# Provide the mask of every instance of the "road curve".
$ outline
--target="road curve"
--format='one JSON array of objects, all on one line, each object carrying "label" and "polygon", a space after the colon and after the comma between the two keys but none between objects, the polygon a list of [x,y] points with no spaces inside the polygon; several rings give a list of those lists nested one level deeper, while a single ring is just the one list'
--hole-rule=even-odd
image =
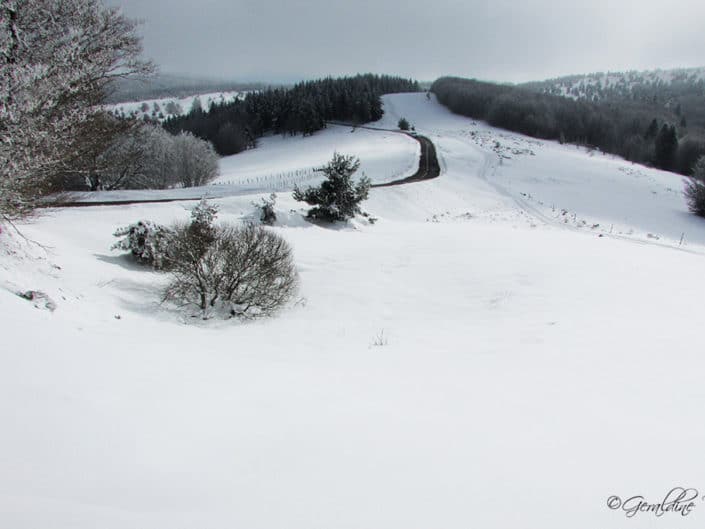
[{"label": "road curve", "polygon": [[419,166],[416,173],[408,177],[381,184],[375,184],[370,187],[374,188],[378,188],[402,185],[428,180],[438,177],[441,171],[436,152],[435,146],[431,140],[424,136],[410,134],[408,135],[419,142],[421,148],[421,152],[419,162]]},{"label": "road curve", "polygon": [[[384,129],[361,125],[356,125],[332,122],[328,124],[343,126],[403,134],[419,142],[421,149],[420,153],[419,166],[416,172],[411,176],[384,183],[371,185],[372,188],[381,188],[408,184],[432,179],[438,177],[441,171],[435,146],[429,138],[413,133],[392,129]],[[166,198],[162,199],[144,199],[83,202],[79,201],[69,201],[46,203],[41,207],[52,208],[67,208],[101,206],[113,206],[150,203],[162,203],[192,201],[198,201],[202,198]]]},{"label": "road curve", "polygon": [[412,132],[408,132],[395,129],[378,128],[364,125],[354,125],[337,122],[330,122],[327,124],[342,126],[403,134],[419,142],[421,150],[418,170],[414,174],[408,177],[380,184],[374,184],[370,187],[377,188],[388,187],[413,183],[432,179],[440,176],[441,171],[435,146],[429,138]]}]

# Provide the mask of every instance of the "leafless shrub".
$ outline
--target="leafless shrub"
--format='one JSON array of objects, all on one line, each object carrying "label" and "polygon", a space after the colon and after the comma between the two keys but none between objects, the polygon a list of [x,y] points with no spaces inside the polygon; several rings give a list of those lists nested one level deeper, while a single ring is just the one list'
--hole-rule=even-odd
[{"label": "leafless shrub", "polygon": [[282,237],[259,226],[247,225],[242,227],[226,226],[212,227],[207,241],[189,226],[177,228],[171,251],[171,280],[164,293],[164,300],[173,302],[180,306],[190,306],[199,309],[205,318],[213,312],[244,318],[252,318],[270,315],[286,304],[296,292],[298,281],[290,246]]},{"label": "leafless shrub", "polygon": [[699,216],[705,217],[705,155],[696,162],[693,171],[693,176],[685,181],[685,188],[684,192],[689,209],[693,213]]},{"label": "leafless shrub", "polygon": [[686,180],[684,193],[685,195],[689,210],[698,216],[705,217],[705,182],[693,178]]}]

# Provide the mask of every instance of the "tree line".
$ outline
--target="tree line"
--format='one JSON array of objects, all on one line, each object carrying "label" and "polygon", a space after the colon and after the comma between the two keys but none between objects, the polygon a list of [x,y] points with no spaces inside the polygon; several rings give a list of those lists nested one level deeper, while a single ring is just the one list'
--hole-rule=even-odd
[{"label": "tree line", "polygon": [[415,91],[419,91],[418,82],[404,78],[382,75],[365,74],[351,77],[321,79],[299,83],[290,88],[273,88],[249,93],[244,99],[214,105],[207,111],[196,108],[186,115],[171,118],[164,123],[165,129],[173,133],[190,132],[199,138],[212,142],[219,155],[232,155],[256,146],[257,139],[268,133],[298,135],[310,135],[324,128],[327,121],[342,121],[356,123],[364,123],[380,119],[383,114],[380,96],[384,94]]},{"label": "tree line", "polygon": [[683,128],[687,128],[690,137],[695,131],[699,137],[705,132],[705,107],[702,103],[705,96],[705,80],[703,76],[705,69],[698,69],[646,72],[630,72],[573,76],[538,82],[526,83],[520,86],[536,91],[596,102],[613,102],[636,101],[645,106],[649,106],[657,112],[663,109],[673,114]]},{"label": "tree line", "polygon": [[436,80],[431,88],[440,102],[456,113],[487,122],[491,125],[538,138],[583,145],[621,156],[628,160],[691,176],[695,163],[705,152],[705,144],[696,137],[685,137],[685,130],[675,114],[665,108],[657,109],[636,100],[589,102],[533,91],[526,88],[451,77],[446,77]]}]

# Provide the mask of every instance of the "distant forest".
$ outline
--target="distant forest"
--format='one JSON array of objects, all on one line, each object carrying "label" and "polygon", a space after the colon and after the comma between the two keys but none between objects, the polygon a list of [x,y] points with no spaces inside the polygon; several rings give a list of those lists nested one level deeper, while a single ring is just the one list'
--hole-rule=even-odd
[{"label": "distant forest", "polygon": [[268,133],[309,135],[325,127],[327,121],[342,121],[354,123],[365,123],[380,119],[383,114],[381,94],[420,91],[418,81],[396,77],[366,74],[336,79],[329,78],[299,83],[291,88],[271,88],[250,93],[243,99],[212,106],[209,111],[195,109],[186,115],[174,117],[163,123],[164,128],[172,133],[189,132],[202,139],[210,141],[220,155],[229,155],[238,153],[255,146],[258,138]]},{"label": "distant forest", "polygon": [[[656,104],[653,97],[646,99],[630,97],[595,100],[573,99],[525,87],[503,85],[453,77],[446,77],[437,80],[431,87],[439,101],[455,113],[486,121],[491,125],[534,137],[582,145],[621,156],[628,160],[683,174],[690,175],[698,158],[705,153],[705,132],[698,124],[689,125],[682,108]],[[701,101],[700,109],[705,108]]]},{"label": "distant forest", "polygon": [[538,82],[527,83],[521,86],[540,92],[597,102],[612,102],[637,101],[644,105],[656,108],[665,108],[673,112],[689,128],[694,126],[703,129],[705,125],[705,68],[659,71],[610,73],[601,73],[560,78]]}]

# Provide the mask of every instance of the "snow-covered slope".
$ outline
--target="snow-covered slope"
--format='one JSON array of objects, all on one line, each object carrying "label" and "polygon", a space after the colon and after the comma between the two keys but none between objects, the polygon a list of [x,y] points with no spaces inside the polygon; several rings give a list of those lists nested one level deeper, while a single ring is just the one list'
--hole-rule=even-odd
[{"label": "snow-covered slope", "polygon": [[334,125],[330,125],[325,129],[307,137],[270,136],[259,140],[259,146],[255,149],[221,159],[220,176],[213,184],[231,184],[235,186],[259,182],[264,192],[268,187],[289,189],[296,183],[305,183],[320,176],[315,171],[331,159],[335,152],[356,156],[361,160],[360,172],[365,174],[375,183],[382,183],[412,175],[418,166],[419,152],[418,142],[403,134]]},{"label": "snow-covered slope", "polygon": [[[400,114],[406,116],[425,134],[434,140],[447,170],[442,186],[458,184],[463,204],[475,214],[496,216],[497,210],[505,208],[515,214],[529,214],[535,222],[572,228],[592,233],[624,237],[644,242],[652,242],[700,251],[700,246],[705,245],[705,221],[688,213],[683,197],[682,176],[630,163],[620,158],[574,146],[542,141],[496,129],[451,113],[434,102],[426,102],[417,93],[389,97],[387,105],[388,112],[379,126],[390,126]],[[477,195],[491,197],[490,205],[478,207]],[[444,203],[445,197],[434,198],[433,203]]]},{"label": "snow-covered slope", "polygon": [[156,200],[168,198],[190,199],[204,197],[212,198],[289,191],[296,185],[304,187],[318,183],[322,176],[317,170],[330,160],[335,152],[357,156],[361,162],[359,172],[368,176],[373,183],[384,183],[412,175],[417,170],[420,153],[419,143],[404,134],[334,125],[330,125],[325,129],[307,137],[269,136],[259,139],[257,148],[236,155],[220,158],[220,176],[209,185],[200,187],[164,190],[127,190],[71,193],[71,199],[76,201],[93,202],[128,200]]},{"label": "snow-covered slope", "polygon": [[[570,528],[698,527],[705,518],[700,503],[690,517],[638,515],[636,520],[606,508],[607,497],[643,495],[655,503],[675,486],[703,487],[705,428],[702,419],[704,360],[700,351],[705,223],[686,214],[677,176],[635,166],[612,157],[505,133],[454,115],[420,93],[385,96],[384,128],[404,116],[436,143],[444,173],[433,181],[373,190],[365,206],[379,221],[329,229],[305,223],[289,194],[279,193],[277,231],[293,244],[301,280],[301,300],[277,318],[250,324],[188,321],[158,302],[163,277],[108,251],[114,228],[144,217],[161,222],[187,218],[189,203],[175,203],[54,211],[20,229],[49,248],[44,251],[7,230],[1,234],[5,253],[0,259],[2,342],[0,357],[0,525],[15,528],[361,528]],[[253,165],[265,167],[268,155],[280,171],[299,169],[329,155],[330,141],[309,138],[266,141]],[[221,219],[238,222],[252,217],[257,193],[220,199]],[[385,132],[345,133],[355,141],[361,157],[375,159]],[[13,291],[44,290],[56,304],[54,312],[36,307]]]},{"label": "snow-covered slope", "polygon": [[179,98],[171,97],[132,102],[128,102],[105,105],[106,110],[116,115],[124,117],[133,117],[141,119],[147,117],[160,122],[170,117],[188,113],[193,107],[195,100],[206,111],[214,104],[228,103],[244,96],[246,92],[231,91],[200,94]]},{"label": "snow-covered slope", "polygon": [[525,85],[537,89],[543,92],[575,99],[587,99],[595,101],[610,97],[630,97],[636,90],[640,92],[659,90],[667,90],[677,85],[681,89],[685,86],[691,86],[698,89],[701,93],[705,83],[705,67],[696,68],[663,70],[596,73],[585,75],[570,76],[539,82],[529,83]]}]

